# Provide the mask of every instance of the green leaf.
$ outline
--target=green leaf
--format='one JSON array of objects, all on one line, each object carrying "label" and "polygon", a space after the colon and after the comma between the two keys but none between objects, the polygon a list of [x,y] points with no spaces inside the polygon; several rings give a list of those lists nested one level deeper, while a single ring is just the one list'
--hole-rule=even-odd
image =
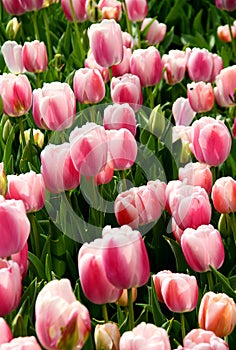
[{"label": "green leaf", "polygon": [[45,272],[44,273],[44,268],[43,264],[37,256],[30,252],[28,252],[28,258],[31,264],[30,267],[32,267],[35,271],[36,275],[41,279],[46,279]]},{"label": "green leaf", "polygon": [[217,278],[220,283],[221,283],[223,290],[228,296],[233,298],[236,303],[236,293],[232,288],[229,281],[224,275],[214,268],[215,267],[210,266],[211,270],[216,278]]},{"label": "green leaf", "polygon": [[153,279],[151,275],[151,287],[149,287],[150,299],[150,303],[152,308],[152,312],[154,321],[154,324],[157,326],[161,326],[166,320],[166,318],[162,312],[160,308],[159,302],[157,296],[155,289]]},{"label": "green leaf", "polygon": [[195,32],[199,33],[204,34],[205,32],[202,25],[202,19],[203,9],[201,9],[197,14],[194,19],[193,24],[193,28]]},{"label": "green leaf", "polygon": [[189,267],[186,261],[180,245],[180,244],[173,239],[170,238],[166,236],[163,236],[167,242],[170,246],[175,257],[176,264],[176,268],[177,272],[186,272],[187,269],[189,269]]}]

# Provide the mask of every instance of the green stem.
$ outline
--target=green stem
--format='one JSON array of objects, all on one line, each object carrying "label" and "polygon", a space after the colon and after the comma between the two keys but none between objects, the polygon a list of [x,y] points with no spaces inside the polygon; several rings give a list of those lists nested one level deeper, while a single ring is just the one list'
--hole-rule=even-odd
[{"label": "green stem", "polygon": [[229,213],[229,215],[231,219],[231,228],[233,232],[234,242],[236,246],[236,221],[234,213]]},{"label": "green stem", "polygon": [[37,16],[37,12],[35,11],[33,11],[32,16],[33,24],[35,33],[35,37],[37,41],[38,39],[40,42],[39,29],[38,31]]},{"label": "green stem", "polygon": [[82,59],[83,62],[83,60],[85,56],[85,55],[82,43],[81,42],[81,38],[80,33],[79,31],[77,22],[74,9],[73,5],[72,0],[70,0],[70,7],[73,21],[74,25],[75,32],[77,37],[79,48]]},{"label": "green stem", "polygon": [[107,306],[108,305],[104,304],[102,306],[102,311],[103,317],[106,323],[109,322],[108,311],[107,310]]},{"label": "green stem", "polygon": [[23,147],[22,148],[23,150],[26,145],[26,143],[24,131],[23,121],[23,117],[18,117],[17,119],[18,121],[20,132],[22,143]]},{"label": "green stem", "polygon": [[138,44],[137,47],[140,48],[141,48],[141,34],[140,36],[141,23],[140,22],[136,22],[136,28],[138,40]]},{"label": "green stem", "polygon": [[211,170],[212,176],[212,184],[214,184],[217,178],[216,175],[216,167],[212,166],[210,170]]},{"label": "green stem", "polygon": [[52,53],[51,40],[49,26],[48,22],[48,18],[47,13],[46,14],[47,9],[44,9],[43,12],[44,26],[45,24],[46,34],[47,45],[48,53],[48,58],[50,62],[52,58]]},{"label": "green stem", "polygon": [[236,56],[236,42],[233,35],[231,25],[230,17],[226,11],[227,16],[229,31],[231,39],[232,47],[234,55],[235,58]]},{"label": "green stem", "polygon": [[212,273],[212,271],[207,271],[206,274],[207,272],[207,277],[209,289],[209,291],[213,291],[214,287]]},{"label": "green stem", "polygon": [[110,84],[113,76],[112,70],[112,67],[110,67],[108,68],[109,72]]},{"label": "green stem", "polygon": [[131,22],[129,19],[126,5],[125,0],[123,0],[123,5],[126,21],[127,29],[128,33],[132,35]]},{"label": "green stem", "polygon": [[134,312],[133,307],[132,292],[132,288],[129,288],[128,291],[128,301],[129,317],[129,330],[132,330],[134,327]]},{"label": "green stem", "polygon": [[150,105],[149,106],[152,110],[154,107],[154,100],[153,91],[151,86],[150,86],[146,89],[148,89],[149,101]]},{"label": "green stem", "polygon": [[33,242],[32,246],[34,246],[35,251],[35,255],[38,257],[40,257],[40,249],[39,240],[39,236],[37,228],[36,221],[35,217],[33,213],[28,213],[28,217],[31,225],[31,242]]},{"label": "green stem", "polygon": [[181,326],[182,338],[183,340],[185,336],[185,320],[184,313],[180,313]]}]

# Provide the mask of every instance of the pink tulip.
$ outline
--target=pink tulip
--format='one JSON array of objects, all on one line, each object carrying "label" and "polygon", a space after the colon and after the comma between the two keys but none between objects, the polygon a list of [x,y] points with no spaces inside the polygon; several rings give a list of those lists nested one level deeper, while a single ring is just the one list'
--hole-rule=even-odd
[{"label": "pink tulip", "polygon": [[215,332],[207,331],[206,331],[202,329],[192,329],[184,338],[183,343],[183,347],[179,346],[177,350],[186,350],[190,349],[207,350],[229,350],[229,347],[227,343],[222,339],[218,337],[213,333]]},{"label": "pink tulip", "polygon": [[103,239],[96,239],[95,241],[89,244],[86,243],[80,248],[78,260],[79,275],[82,288],[85,295],[90,301],[96,304],[102,304],[116,302],[120,297],[122,293],[122,289],[114,286],[108,279],[106,274],[105,269],[104,263],[102,257],[102,253],[104,248]]},{"label": "pink tulip", "polygon": [[24,68],[22,58],[22,45],[17,44],[17,42],[13,41],[5,41],[1,48],[1,51],[3,55],[7,67],[11,73],[16,74],[22,73],[24,72]]},{"label": "pink tulip", "polygon": [[90,176],[94,176],[98,174],[104,167],[107,163],[108,147],[108,142],[107,135],[105,129],[101,126],[97,124],[91,122],[84,125],[80,128],[76,127],[70,134],[69,140],[70,142],[70,152],[71,158],[75,168],[81,175]]},{"label": "pink tulip", "polygon": [[222,107],[230,107],[234,105],[235,104],[234,95],[236,87],[236,65],[232,66],[230,66],[221,70],[220,74],[216,77],[216,87],[214,88],[215,98],[218,105]]},{"label": "pink tulip", "polygon": [[127,103],[135,110],[133,111],[138,111],[141,107],[143,101],[142,92],[140,81],[139,77],[135,75],[131,74],[124,74],[123,76],[119,77],[113,77],[111,81],[111,96],[113,103]]},{"label": "pink tulip", "polygon": [[198,287],[196,278],[194,276],[190,276],[186,274],[180,273],[173,273],[170,271],[162,271],[153,276],[153,279],[156,292],[158,298],[160,302],[164,302],[171,311],[180,313],[187,312],[194,310],[197,304],[198,298]]},{"label": "pink tulip", "polygon": [[140,80],[141,86],[152,86],[157,84],[161,80],[162,76],[162,70],[163,66],[160,54],[158,50],[153,46],[146,49],[139,49],[134,51],[131,57],[130,62],[130,67],[131,73],[138,76]]},{"label": "pink tulip", "polygon": [[29,12],[39,10],[42,8],[44,1],[45,0],[21,0],[22,5],[26,12]]},{"label": "pink tulip", "polygon": [[187,84],[187,94],[191,108],[196,112],[199,113],[210,111],[213,108],[214,104],[214,91],[212,86],[211,83],[207,83],[200,81],[202,82],[196,82],[198,83],[192,82],[191,84]]},{"label": "pink tulip", "polygon": [[9,326],[3,317],[0,317],[0,345],[7,343],[11,341],[13,337],[12,332]]},{"label": "pink tulip", "polygon": [[23,279],[26,275],[28,270],[29,263],[28,258],[28,245],[27,241],[22,250],[21,250],[17,253],[11,255],[11,259],[19,265],[21,274]]},{"label": "pink tulip", "polygon": [[223,61],[221,57],[211,53],[206,49],[193,48],[186,51],[187,53],[187,68],[190,79],[196,82],[201,81],[210,82],[214,81],[216,77],[220,72],[223,67]]},{"label": "pink tulip", "polygon": [[5,200],[4,197],[0,196],[0,228],[2,244],[0,246],[0,257],[7,257],[22,250],[26,243],[29,236],[30,230],[30,224],[28,219],[26,215],[25,207],[22,201],[13,199],[9,200]]},{"label": "pink tulip", "polygon": [[186,70],[186,54],[184,51],[176,50],[170,50],[168,54],[164,54],[162,57],[162,61],[164,66],[164,78],[167,84],[173,85],[178,83],[182,81],[184,79]]},{"label": "pink tulip", "polygon": [[45,191],[45,185],[41,174],[37,174],[33,171],[24,174],[16,175],[7,175],[8,185],[8,190],[6,195],[6,199],[11,199],[22,200],[25,206],[26,212],[31,212],[38,211],[43,208],[44,205],[46,192]]},{"label": "pink tulip", "polygon": [[123,46],[127,46],[125,47],[130,48],[132,49],[133,48],[134,40],[132,36],[127,32],[122,32],[122,38]]},{"label": "pink tulip", "polygon": [[134,231],[128,226],[125,225],[118,228],[112,228],[109,226],[104,227],[102,234],[103,235],[104,247],[102,254],[105,271],[108,279],[115,287],[122,289],[127,289],[135,287],[139,287],[143,285],[148,281],[150,273],[150,268],[148,256],[144,242],[139,231]]},{"label": "pink tulip", "polygon": [[232,128],[232,135],[235,139],[236,137],[236,118],[235,116]]},{"label": "pink tulip", "polygon": [[4,113],[10,116],[15,117],[21,116],[25,114],[30,110],[32,103],[32,89],[30,83],[28,79],[25,75],[21,75],[21,74],[17,76],[13,74],[9,73],[10,74],[3,73],[3,75],[0,75],[0,93],[3,103],[4,109]]},{"label": "pink tulip", "polygon": [[123,46],[123,58],[121,62],[119,64],[115,65],[112,66],[112,75],[115,77],[121,76],[127,73],[130,73],[130,59],[132,55],[132,52],[130,48],[126,48],[126,46]]},{"label": "pink tulip", "polygon": [[1,350],[41,350],[41,348],[36,339],[34,336],[24,336],[26,337],[21,337],[15,338],[8,342],[1,345]]},{"label": "pink tulip", "polygon": [[36,316],[35,329],[40,343],[47,349],[53,350],[82,348],[88,337],[91,329],[90,317],[87,308],[77,300],[74,294],[69,279],[62,279],[60,280],[53,280],[47,283],[39,293],[36,300],[35,307],[35,318]]},{"label": "pink tulip", "polygon": [[228,11],[232,11],[236,10],[236,1],[234,0],[215,0],[215,3],[216,7],[222,10]]},{"label": "pink tulip", "polygon": [[63,130],[69,127],[73,124],[75,116],[76,110],[76,100],[73,92],[68,83],[53,82],[51,83],[44,83],[43,87],[33,91],[33,117],[36,124],[39,128],[54,130]]},{"label": "pink tulip", "polygon": [[[226,42],[231,42],[232,40],[228,24],[227,24],[222,26],[222,25],[217,28],[217,35],[220,40]],[[231,25],[231,29],[233,37],[234,39],[236,36],[236,21],[234,21],[232,27]]]},{"label": "pink tulip", "polygon": [[207,164],[196,162],[194,163],[188,163],[182,168],[181,166],[179,169],[179,179],[187,185],[200,186],[205,189],[208,194],[211,192],[212,186],[212,174],[210,168]]},{"label": "pink tulip", "polygon": [[91,50],[90,50],[87,55],[87,57],[84,62],[85,69],[86,68],[90,68],[99,70],[100,73],[104,81],[104,83],[108,82],[110,78],[109,73],[109,69],[107,67],[103,67],[101,66],[95,61],[94,56]]},{"label": "pink tulip", "polygon": [[226,294],[222,293],[215,293],[210,291],[205,294],[204,295],[201,301],[198,314],[198,319],[200,327],[208,331],[213,331],[217,337],[223,337],[229,335],[233,330],[236,324],[236,305],[233,299]]},{"label": "pink tulip", "polygon": [[98,64],[104,67],[110,67],[113,65],[119,64],[123,58],[123,47],[121,29],[119,24],[113,19],[109,20],[105,19],[102,22],[91,25],[88,30],[89,43],[95,59]]},{"label": "pink tulip", "polygon": [[128,225],[136,229],[139,225],[143,225],[158,220],[162,213],[164,209],[165,205],[165,190],[166,186],[165,183],[158,180],[155,181],[149,181],[146,186],[135,187],[128,190],[120,193],[117,197],[115,201],[114,207],[115,215],[119,225]]},{"label": "pink tulip", "polygon": [[171,346],[169,340],[167,332],[164,328],[158,327],[153,324],[149,323],[142,322],[136,326],[132,331],[127,331],[122,334],[120,341],[120,350],[141,350],[145,348],[148,349],[171,350]]},{"label": "pink tulip", "polygon": [[114,129],[118,130],[122,128],[126,128],[127,129],[135,136],[136,132],[136,119],[135,114],[132,108],[126,103],[124,104],[116,104],[110,105],[104,109],[103,125],[106,130],[109,130]]},{"label": "pink tulip", "polygon": [[8,314],[12,311],[19,305],[21,297],[22,291],[22,279],[19,266],[17,263],[10,260],[0,259],[0,298],[1,302],[0,307],[0,316],[4,316]]},{"label": "pink tulip", "polygon": [[[166,24],[162,23],[160,23],[156,20],[154,20],[148,29],[145,37],[149,45],[156,45],[160,43],[164,38],[166,33],[167,28]],[[141,30],[141,31],[145,31],[145,29],[149,23],[154,19],[151,18],[145,18],[142,23]]]},{"label": "pink tulip", "polygon": [[18,16],[23,14],[27,11],[24,8],[21,0],[2,0],[2,3],[6,12],[12,15],[14,15]]},{"label": "pink tulip", "polygon": [[115,129],[106,131],[107,135],[107,141],[109,156],[112,161],[113,161],[114,169],[118,170],[122,170],[129,169],[134,163],[136,159],[137,153],[137,143],[134,136],[128,129],[123,128],[115,131]]},{"label": "pink tulip", "polygon": [[99,71],[100,70],[89,68],[81,68],[76,71],[74,76],[73,83],[73,87],[76,99],[81,103],[90,104],[98,103],[102,101],[105,95],[105,85],[102,76]]},{"label": "pink tulip", "polygon": [[213,268],[218,269],[223,265],[225,255],[224,251],[224,247],[220,233],[211,225],[200,225],[196,230],[189,228],[185,229],[181,238],[181,247],[187,262],[192,269],[197,272],[201,272],[210,271],[210,266],[215,267]]},{"label": "pink tulip", "polygon": [[26,70],[29,72],[37,73],[45,71],[47,69],[48,59],[47,53],[46,46],[44,42],[40,42],[37,40],[35,40],[31,42],[25,42],[22,49],[22,58],[23,64]]},{"label": "pink tulip", "polygon": [[172,218],[171,223],[171,229],[174,236],[177,242],[180,244],[181,240],[181,236],[183,235],[184,230],[181,229],[176,223],[174,219],[175,218]]},{"label": "pink tulip", "polygon": [[195,121],[192,125],[191,141],[189,147],[191,151],[199,162],[205,163],[211,166],[217,166],[224,162],[227,158],[230,152],[231,146],[232,141],[231,136],[229,131],[223,122],[215,119],[211,117],[203,117]]},{"label": "pink tulip", "polygon": [[[51,144],[47,145],[41,153],[41,171],[44,181],[46,187],[50,192],[54,193],[58,193],[76,188],[80,182],[80,174],[75,168],[71,158],[70,151],[70,143],[62,143],[64,144],[57,145]],[[52,163],[52,159],[54,160]]]},{"label": "pink tulip", "polygon": [[109,183],[112,179],[114,174],[114,165],[112,160],[110,160],[104,167],[94,178],[94,182],[96,185],[105,184]]},{"label": "pink tulip", "polygon": [[193,186],[183,184],[170,193],[168,201],[171,213],[177,224],[181,229],[189,228],[188,227],[196,229],[199,226],[203,224],[209,224],[211,219],[211,207],[207,193],[204,189],[199,186]]},{"label": "pink tulip", "polygon": [[148,10],[148,5],[146,0],[125,0],[125,2],[127,10],[128,17],[130,21],[137,22],[144,20],[145,16],[146,17]]},{"label": "pink tulip", "polygon": [[218,178],[215,182],[212,188],[212,192],[211,195],[214,207],[219,213],[223,213],[223,214],[227,213],[234,212],[236,211],[236,181],[231,177],[230,176],[226,177]]},{"label": "pink tulip", "polygon": [[180,97],[176,99],[172,106],[172,111],[176,126],[182,125],[187,126],[191,123],[196,114],[196,112],[192,109],[188,98],[186,98]]},{"label": "pink tulip", "polygon": [[102,15],[103,19],[114,19],[117,21],[119,21],[121,17],[122,13],[122,6],[120,1],[114,0],[100,0],[98,4],[98,8],[102,11]]},{"label": "pink tulip", "polygon": [[[83,22],[87,20],[86,4],[86,0],[72,0],[72,4],[77,22]],[[72,22],[73,21],[72,12],[70,4],[70,0],[61,0],[61,3],[62,9],[66,18],[70,21]]]}]

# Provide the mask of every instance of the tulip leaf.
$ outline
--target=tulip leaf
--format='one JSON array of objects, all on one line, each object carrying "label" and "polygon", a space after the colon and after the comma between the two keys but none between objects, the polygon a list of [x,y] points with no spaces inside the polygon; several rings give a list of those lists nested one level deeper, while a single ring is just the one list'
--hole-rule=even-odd
[{"label": "tulip leaf", "polygon": [[16,123],[12,128],[7,139],[6,145],[4,151],[2,162],[6,165],[6,173],[8,169],[8,163],[12,153],[12,144],[15,138],[15,135]]},{"label": "tulip leaf", "polygon": [[83,350],[93,350],[95,349],[93,340],[91,332],[88,338],[83,347]]},{"label": "tulip leaf", "polygon": [[31,264],[30,267],[32,267],[35,271],[37,276],[41,279],[46,279],[46,278],[44,270],[44,266],[43,264],[38,257],[29,251],[28,254],[28,260],[29,260]]},{"label": "tulip leaf", "polygon": [[210,266],[211,270],[212,271],[214,275],[218,280],[221,284],[223,288],[223,290],[229,297],[233,298],[236,303],[236,294],[234,290],[232,288],[229,281],[224,275],[214,268],[215,267]]},{"label": "tulip leaf", "polygon": [[152,312],[154,321],[154,324],[157,326],[162,326],[162,325],[166,320],[166,318],[162,312],[160,308],[159,302],[157,296],[154,285],[153,279],[151,276],[151,289],[149,286],[150,299],[150,303],[152,308]]},{"label": "tulip leaf", "polygon": [[170,246],[175,257],[176,264],[176,268],[177,272],[186,272],[187,269],[189,269],[189,267],[186,261],[180,245],[180,244],[171,238],[167,237],[168,236],[163,236],[167,242]]}]

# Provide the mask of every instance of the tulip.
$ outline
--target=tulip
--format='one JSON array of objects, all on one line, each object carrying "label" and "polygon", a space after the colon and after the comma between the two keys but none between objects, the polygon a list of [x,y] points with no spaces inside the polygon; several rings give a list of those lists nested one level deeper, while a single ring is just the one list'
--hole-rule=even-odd
[{"label": "tulip", "polygon": [[[139,208],[142,203],[142,201],[140,204],[140,198],[138,195],[138,188],[135,188],[135,187],[120,193],[116,198],[114,205],[114,210],[116,218],[117,221],[119,225],[128,225],[134,229],[139,227]],[[143,206],[141,210],[144,210]]]},{"label": "tulip", "polygon": [[186,70],[186,54],[184,51],[176,50],[170,50],[168,54],[164,54],[162,57],[162,61],[164,66],[164,78],[167,84],[173,85],[178,83],[182,81],[184,79]]},{"label": "tulip", "polygon": [[112,179],[114,174],[114,165],[112,160],[111,160],[107,162],[107,163],[104,167],[94,178],[94,182],[96,185],[105,184],[109,183]]},{"label": "tulip", "polygon": [[0,316],[4,316],[8,314],[12,311],[19,305],[21,297],[22,291],[22,279],[19,266],[16,262],[10,260],[0,259],[0,297],[1,301],[0,308]]},{"label": "tulip", "polygon": [[126,128],[127,129],[135,136],[136,132],[136,119],[135,114],[132,108],[126,103],[122,104],[115,104],[107,106],[104,110],[103,123],[104,128],[107,130],[115,129],[118,130],[122,128]]},{"label": "tulip", "polygon": [[236,10],[236,4],[235,0],[215,0],[215,3],[216,7],[220,9],[220,10],[231,11],[232,11]]},{"label": "tulip", "polygon": [[103,19],[114,19],[117,21],[119,21],[121,17],[122,13],[122,8],[121,3],[120,1],[112,0],[100,0],[98,4],[98,8],[102,11],[102,15]]},{"label": "tulip", "polygon": [[26,212],[33,212],[38,211],[43,208],[45,200],[46,191],[45,190],[45,185],[41,174],[37,174],[33,171],[24,174],[16,175],[7,175],[8,185],[8,189],[6,195],[6,199],[11,199],[22,200],[25,206]]},{"label": "tulip", "polygon": [[173,273],[170,271],[162,271],[153,276],[154,285],[157,296],[160,302],[164,302],[169,309],[173,312],[181,313],[185,312],[189,312],[195,309],[198,299],[198,287],[196,278],[194,276],[190,276],[186,274],[180,273]]},{"label": "tulip", "polygon": [[90,68],[99,70],[100,73],[104,81],[104,83],[108,82],[110,78],[109,73],[109,69],[107,67],[103,67],[101,66],[95,61],[94,56],[91,50],[90,49],[87,55],[87,58],[85,59],[84,64],[85,68]]},{"label": "tulip", "polygon": [[112,66],[112,75],[115,77],[121,76],[127,73],[130,73],[130,59],[132,55],[132,52],[130,48],[125,48],[127,47],[123,46],[123,57],[122,61],[119,64],[115,65]]},{"label": "tulip", "polygon": [[158,327],[153,324],[149,323],[142,322],[131,331],[126,332],[122,334],[120,341],[120,350],[140,350],[145,348],[150,349],[171,350],[171,346],[169,340],[167,332],[164,328]]},{"label": "tulip", "polygon": [[[32,132],[33,139],[33,143],[39,147],[40,148],[42,148],[44,143],[44,134],[38,129],[28,129],[24,131],[24,135],[26,143],[28,143],[31,139],[31,134]],[[20,136],[20,143],[22,143],[21,134]]]},{"label": "tulip", "polygon": [[235,116],[232,128],[232,135],[235,139],[236,137],[236,118]]},{"label": "tulip", "polygon": [[209,225],[211,218],[211,207],[207,192],[199,186],[195,186],[187,185],[183,184],[183,185],[171,192],[169,196],[169,207],[172,215],[175,220],[177,225],[183,230],[190,227],[195,229],[199,226],[203,224]]},{"label": "tulip", "polygon": [[24,337],[18,337],[13,339],[7,343],[2,344],[1,346],[1,350],[41,350],[41,348],[36,339],[34,336],[26,336]]},{"label": "tulip", "polygon": [[215,293],[210,291],[205,294],[202,299],[199,308],[198,319],[200,327],[208,331],[213,331],[217,337],[223,337],[229,335],[233,330],[236,324],[236,305],[232,298],[227,295],[223,293]]},{"label": "tulip", "polygon": [[221,57],[217,55],[213,54],[206,49],[193,48],[192,51],[190,48],[187,52],[187,68],[190,79],[196,82],[201,81],[210,82],[214,81],[217,75],[219,74],[223,67],[223,61]]},{"label": "tulip", "polygon": [[3,317],[0,317],[0,345],[7,343],[11,341],[13,337],[11,330],[9,326]]},{"label": "tulip", "polygon": [[26,215],[25,207],[22,201],[13,199],[9,200],[5,200],[4,197],[0,196],[0,225],[1,239],[2,243],[0,246],[0,257],[7,257],[22,250],[28,239],[30,231],[30,224],[28,219]]},{"label": "tulip", "polygon": [[27,11],[24,8],[21,0],[2,0],[2,3],[6,12],[12,15],[14,15],[18,16],[23,14]]},{"label": "tulip", "polygon": [[105,95],[105,85],[102,76],[99,71],[100,70],[89,68],[81,68],[76,71],[74,76],[73,83],[73,87],[76,99],[81,103],[90,104],[97,103],[102,101]]},{"label": "tulip", "polygon": [[[232,40],[230,32],[229,26],[228,24],[226,25],[217,27],[217,35],[220,40],[226,42],[231,42]],[[234,21],[232,27],[231,25],[231,30],[233,38],[235,38],[236,36],[236,21]]]},{"label": "tulip", "polygon": [[[77,22],[83,22],[87,20],[86,4],[86,0],[72,0],[72,4],[75,16]],[[61,0],[61,3],[62,9],[66,18],[70,21],[72,22],[73,20],[71,5],[70,4],[70,0]]]},{"label": "tulip", "polygon": [[206,349],[213,350],[229,350],[228,344],[222,339],[218,337],[213,333],[215,332],[207,331],[206,331],[202,329],[193,329],[184,337],[183,341],[184,347],[179,346],[177,350],[197,349],[202,350]]},{"label": "tulip", "polygon": [[196,162],[194,163],[188,163],[182,168],[181,166],[179,169],[179,180],[183,182],[188,185],[199,186],[200,186],[205,189],[208,194],[211,192],[212,186],[212,173],[209,166],[208,165],[203,163]]},{"label": "tulip", "polygon": [[191,84],[187,84],[187,94],[191,108],[196,112],[199,113],[210,111],[213,108],[214,104],[214,91],[212,86],[211,83],[205,83],[201,81],[202,82],[196,82],[198,83],[192,82]]},{"label": "tulip", "polygon": [[191,151],[199,162],[205,163],[211,166],[217,166],[224,162],[227,158],[230,152],[232,142],[230,132],[222,121],[209,117],[203,117],[193,123],[191,129],[192,127],[191,141],[189,147]]},{"label": "tulip", "polygon": [[[55,145],[51,144],[47,145],[41,153],[41,173],[43,177],[45,185],[48,190],[53,193],[58,193],[76,188],[80,182],[80,174],[75,168],[71,158],[70,151],[70,143],[64,143],[59,145]],[[54,160],[52,163],[52,159]]]},{"label": "tulip", "polygon": [[84,345],[89,335],[91,327],[89,312],[86,307],[77,300],[74,294],[69,279],[62,279],[60,280],[53,280],[47,283],[39,293],[36,300],[35,307],[35,318],[36,316],[35,328],[38,339],[44,348],[56,350],[65,349],[74,349],[76,348],[81,349]]},{"label": "tulip", "polygon": [[182,125],[187,126],[191,123],[196,114],[196,113],[192,108],[189,102],[189,99],[181,97],[180,97],[176,99],[172,106],[172,111],[176,126]]},{"label": "tulip", "polygon": [[158,44],[164,39],[166,32],[167,27],[166,24],[162,23],[160,23],[156,20],[154,20],[154,22],[152,18],[145,18],[142,23],[141,30],[141,31],[145,31],[145,29],[150,22],[152,21],[152,24],[149,27],[146,34],[145,38],[150,45],[156,45]]},{"label": "tulip", "polygon": [[113,323],[106,323],[101,325],[97,324],[95,328],[94,335],[96,350],[111,350],[109,349],[115,350],[119,350],[120,333],[117,324]]},{"label": "tulip", "polygon": [[102,258],[103,246],[103,239],[96,239],[95,241],[89,244],[85,243],[80,249],[78,259],[78,266],[81,285],[84,293],[87,298],[92,302],[96,304],[102,304],[109,303],[117,301],[120,297],[122,293],[122,289],[114,286],[108,279],[106,274],[105,269],[104,263]]},{"label": "tulip", "polygon": [[8,186],[6,173],[4,169],[4,164],[2,161],[0,164],[0,194],[1,196],[5,196],[6,192],[7,192],[7,188]]},{"label": "tulip", "polygon": [[185,229],[181,238],[181,247],[187,262],[192,269],[197,272],[201,272],[210,271],[210,266],[212,266],[216,269],[220,268],[223,264],[225,255],[224,251],[224,247],[220,233],[211,225],[201,225],[195,230],[191,228]]},{"label": "tulip", "polygon": [[45,71],[47,69],[48,59],[45,43],[44,42],[40,42],[37,40],[35,40],[31,42],[25,42],[22,49],[22,58],[23,64],[26,70],[29,72],[37,73]]},{"label": "tulip", "polygon": [[216,77],[215,84],[216,82],[216,87],[214,88],[215,98],[218,105],[222,107],[230,107],[234,105],[235,103],[234,95],[236,87],[236,65],[232,66],[230,66],[221,70],[220,74]]},{"label": "tulip", "polygon": [[22,250],[21,250],[17,253],[11,255],[11,259],[19,265],[21,274],[23,279],[26,275],[28,270],[29,263],[28,258],[28,245],[27,241]]},{"label": "tulip", "polygon": [[141,86],[152,86],[157,84],[161,80],[162,76],[162,70],[163,66],[160,54],[158,50],[153,46],[146,49],[139,49],[134,51],[131,57],[130,62],[130,67],[131,73],[138,76],[140,80]]},{"label": "tulip", "polygon": [[[124,306],[128,306],[128,291],[127,289],[123,289],[123,291],[120,297],[117,301],[117,305]],[[137,288],[132,288],[132,302],[134,303],[136,301],[137,297]]]},{"label": "tulip", "polygon": [[226,177],[218,178],[215,182],[213,186],[211,195],[214,207],[218,212],[223,214],[227,213],[234,212],[236,211],[236,181],[231,177],[230,176]]},{"label": "tulip", "polygon": [[18,20],[16,17],[14,17],[10,19],[6,26],[6,33],[8,37],[10,40],[14,40],[15,39],[18,32],[21,26],[21,22],[20,24]]},{"label": "tulip", "polygon": [[165,192],[166,200],[165,209],[171,214],[170,204],[169,199],[170,201],[170,196],[173,190],[174,191],[176,189],[181,188],[183,184],[182,181],[178,180],[171,180],[173,181],[169,181],[167,184]]},{"label": "tulip", "polygon": [[101,126],[91,122],[84,125],[80,128],[76,127],[70,134],[69,140],[70,142],[70,152],[71,158],[75,168],[81,175],[90,176],[94,176],[98,174],[104,167],[107,163],[107,159],[108,145],[107,135],[105,129]]},{"label": "tulip", "polygon": [[21,116],[25,114],[30,110],[32,103],[32,91],[30,83],[28,79],[25,75],[21,75],[21,74],[17,76],[13,74],[9,73],[9,74],[4,73],[0,77],[0,93],[3,103],[4,109],[4,113],[10,116],[15,117]]},{"label": "tulip", "polygon": [[110,67],[113,65],[119,64],[122,60],[123,56],[123,47],[121,29],[119,24],[113,19],[109,20],[105,19],[100,23],[92,24],[88,30],[89,43],[95,59],[98,64],[104,67]]},{"label": "tulip", "polygon": [[118,288],[123,289],[129,289],[134,287],[138,287],[144,285],[148,281],[150,273],[150,268],[148,256],[144,242],[139,231],[133,230],[128,226],[125,225],[118,228],[111,228],[111,226],[105,226],[102,233],[104,244],[104,248],[102,252],[102,256],[106,274],[109,281]]},{"label": "tulip", "polygon": [[118,130],[112,129],[114,130],[107,130],[108,150],[110,158],[113,161],[114,169],[119,170],[123,170],[128,169],[134,164],[137,154],[137,143],[132,133],[127,129],[123,128]]},{"label": "tulip", "polygon": [[42,8],[44,1],[45,0],[21,0],[22,5],[26,12],[29,12],[39,10]]},{"label": "tulip", "polygon": [[171,223],[171,229],[174,236],[177,242],[180,244],[181,240],[181,236],[183,235],[184,230],[181,229],[176,223],[174,219],[175,218],[172,218]]},{"label": "tulip", "polygon": [[73,92],[68,83],[53,82],[51,83],[44,83],[43,87],[33,91],[33,117],[36,124],[39,128],[54,130],[63,130],[69,127],[73,124],[75,116],[76,110],[76,100]]},{"label": "tulip", "polygon": [[7,67],[11,73],[16,74],[23,73],[25,69],[24,68],[22,58],[22,45],[17,44],[17,42],[13,41],[5,41],[1,48],[1,51],[3,55]]},{"label": "tulip", "polygon": [[127,32],[123,32],[122,30],[122,38],[123,46],[127,46],[125,47],[130,48],[132,49],[133,48],[134,40],[132,36]]},{"label": "tulip", "polygon": [[127,103],[135,110],[133,111],[138,111],[140,108],[143,102],[142,91],[139,77],[135,75],[127,73],[120,77],[113,77],[111,81],[111,97],[113,102],[116,103]]},{"label": "tulip", "polygon": [[146,0],[125,0],[126,7],[129,20],[135,22],[143,21],[146,16],[148,11],[148,5]]}]

